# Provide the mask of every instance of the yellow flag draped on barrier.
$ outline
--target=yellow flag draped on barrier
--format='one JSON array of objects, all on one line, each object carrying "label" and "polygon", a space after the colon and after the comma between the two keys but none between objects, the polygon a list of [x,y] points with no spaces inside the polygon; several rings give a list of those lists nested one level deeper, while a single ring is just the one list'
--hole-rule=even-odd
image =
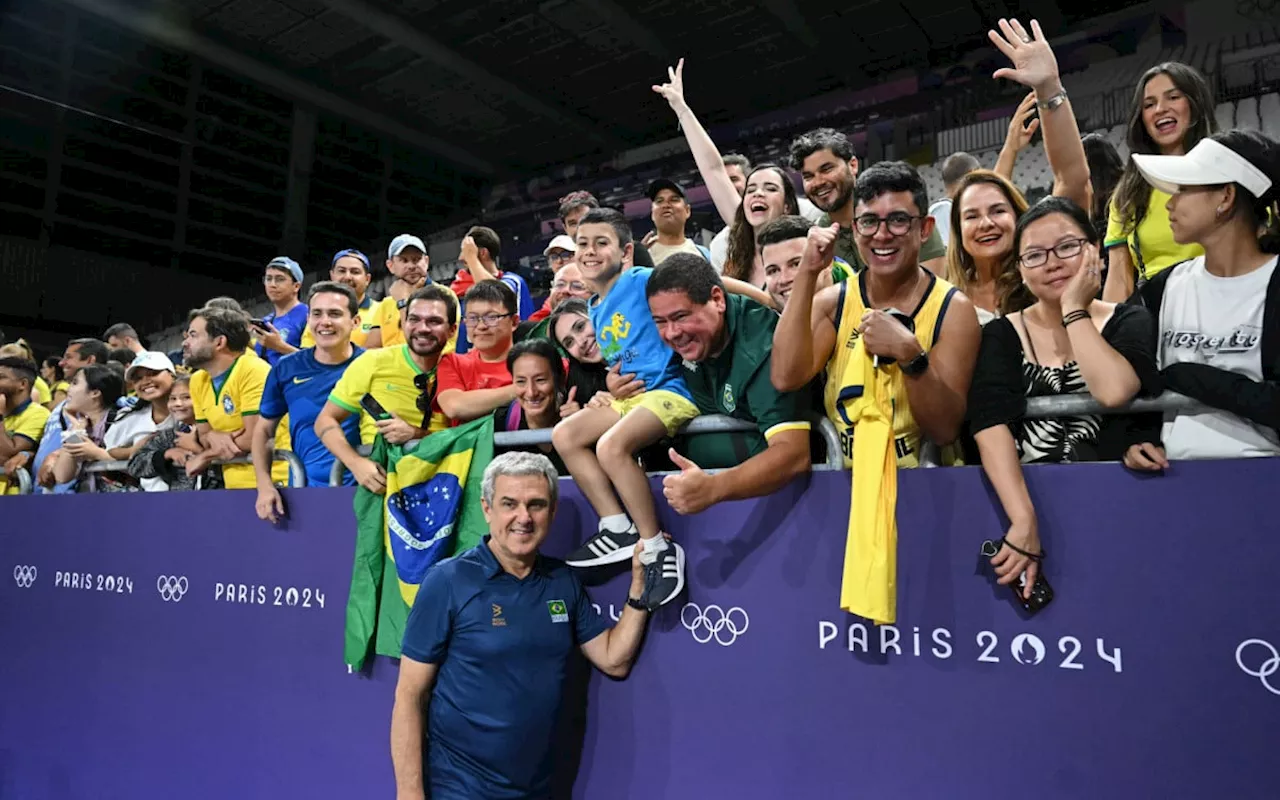
[{"label": "yellow flag draped on barrier", "polygon": [[897,462],[894,445],[893,402],[902,379],[898,367],[886,366],[876,369],[860,336],[847,365],[843,385],[861,389],[860,395],[841,398],[840,412],[854,428],[851,505],[840,600],[841,608],[879,624],[896,622],[897,486]]}]

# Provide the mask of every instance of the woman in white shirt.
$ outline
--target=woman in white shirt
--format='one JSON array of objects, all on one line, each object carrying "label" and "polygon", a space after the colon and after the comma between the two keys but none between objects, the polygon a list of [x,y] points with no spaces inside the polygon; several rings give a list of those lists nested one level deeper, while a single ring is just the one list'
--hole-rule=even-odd
[{"label": "woman in white shirt", "polygon": [[[139,402],[129,413],[118,416],[107,431],[106,444],[114,459],[128,461],[146,441],[169,422],[170,414],[168,402],[175,380],[176,369],[169,357],[162,352],[148,351],[137,355],[126,371],[126,383],[133,386]],[[146,491],[164,491],[164,482],[157,478],[143,478],[140,487]]]},{"label": "woman in white shirt", "polygon": [[1205,253],[1160,272],[1141,288],[1139,295],[1159,322],[1158,363],[1168,389],[1196,399],[1209,409],[1165,414],[1159,435],[1136,438],[1123,459],[1129,468],[1156,471],[1167,467],[1170,460],[1280,456],[1280,277],[1276,255],[1280,250],[1280,145],[1255,131],[1231,130],[1202,140],[1184,156],[1133,155],[1134,164],[1153,187],[1172,194],[1167,204],[1173,236],[1179,244],[1199,243]]}]

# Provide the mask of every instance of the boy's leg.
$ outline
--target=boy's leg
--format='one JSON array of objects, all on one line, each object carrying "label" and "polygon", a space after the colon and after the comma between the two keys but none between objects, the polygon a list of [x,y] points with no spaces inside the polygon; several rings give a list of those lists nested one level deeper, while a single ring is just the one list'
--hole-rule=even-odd
[{"label": "boy's leg", "polygon": [[584,409],[556,425],[552,434],[553,445],[573,478],[598,515],[604,517],[623,513],[612,484],[594,449],[597,442],[621,420],[619,414],[610,407]]},{"label": "boy's leg", "polygon": [[600,517],[597,532],[566,557],[566,564],[575,567],[597,566],[631,560],[639,537],[632,522],[623,511],[610,480],[596,456],[594,446],[601,436],[620,420],[619,412],[611,408],[584,409],[556,426],[552,433],[553,443],[573,478]]},{"label": "boy's leg", "polygon": [[640,450],[661,440],[667,433],[667,428],[663,421],[651,411],[643,407],[635,407],[599,438],[596,448],[598,463],[616,491],[643,540],[658,538],[659,528],[653,495],[648,479],[638,461],[636,455]]}]

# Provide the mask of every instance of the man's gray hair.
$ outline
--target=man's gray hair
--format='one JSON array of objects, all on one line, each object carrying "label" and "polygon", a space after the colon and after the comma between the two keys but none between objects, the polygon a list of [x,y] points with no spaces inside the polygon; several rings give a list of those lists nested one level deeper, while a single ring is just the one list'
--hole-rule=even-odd
[{"label": "man's gray hair", "polygon": [[554,506],[558,503],[558,472],[547,457],[539,453],[513,451],[497,455],[486,468],[482,480],[482,497],[491,508],[494,501],[496,479],[500,476],[525,476],[542,475],[548,481],[550,503]]}]

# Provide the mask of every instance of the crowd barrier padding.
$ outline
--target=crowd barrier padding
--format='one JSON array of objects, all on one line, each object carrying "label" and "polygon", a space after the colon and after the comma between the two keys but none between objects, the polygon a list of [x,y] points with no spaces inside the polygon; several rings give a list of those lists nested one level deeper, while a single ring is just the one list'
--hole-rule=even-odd
[{"label": "crowd barrier padding", "polygon": [[[979,544],[1003,533],[995,497],[977,467],[902,472],[899,493],[899,620],[894,627],[876,628],[837,609],[847,521],[848,473],[815,473],[764,499],[724,504],[694,517],[678,517],[658,497],[661,520],[689,552],[689,594],[655,616],[633,675],[622,683],[594,674],[573,699],[553,749],[576,798],[985,798],[1014,791],[1045,798],[1269,798],[1280,787],[1280,609],[1274,591],[1280,536],[1272,494],[1280,481],[1280,460],[1175,463],[1166,476],[1137,476],[1114,464],[1028,468],[1056,600],[1036,618],[1022,618],[979,560]],[[289,520],[274,527],[255,518],[253,492],[3,498],[0,510],[0,798],[32,800],[172,798],[391,797],[394,789],[387,740],[397,663],[380,657],[368,676],[348,674],[340,653],[354,536],[350,489],[285,490]],[[547,551],[563,555],[595,522],[574,485],[561,481],[564,497]],[[589,591],[603,614],[620,614],[628,578],[617,574]]]}]

